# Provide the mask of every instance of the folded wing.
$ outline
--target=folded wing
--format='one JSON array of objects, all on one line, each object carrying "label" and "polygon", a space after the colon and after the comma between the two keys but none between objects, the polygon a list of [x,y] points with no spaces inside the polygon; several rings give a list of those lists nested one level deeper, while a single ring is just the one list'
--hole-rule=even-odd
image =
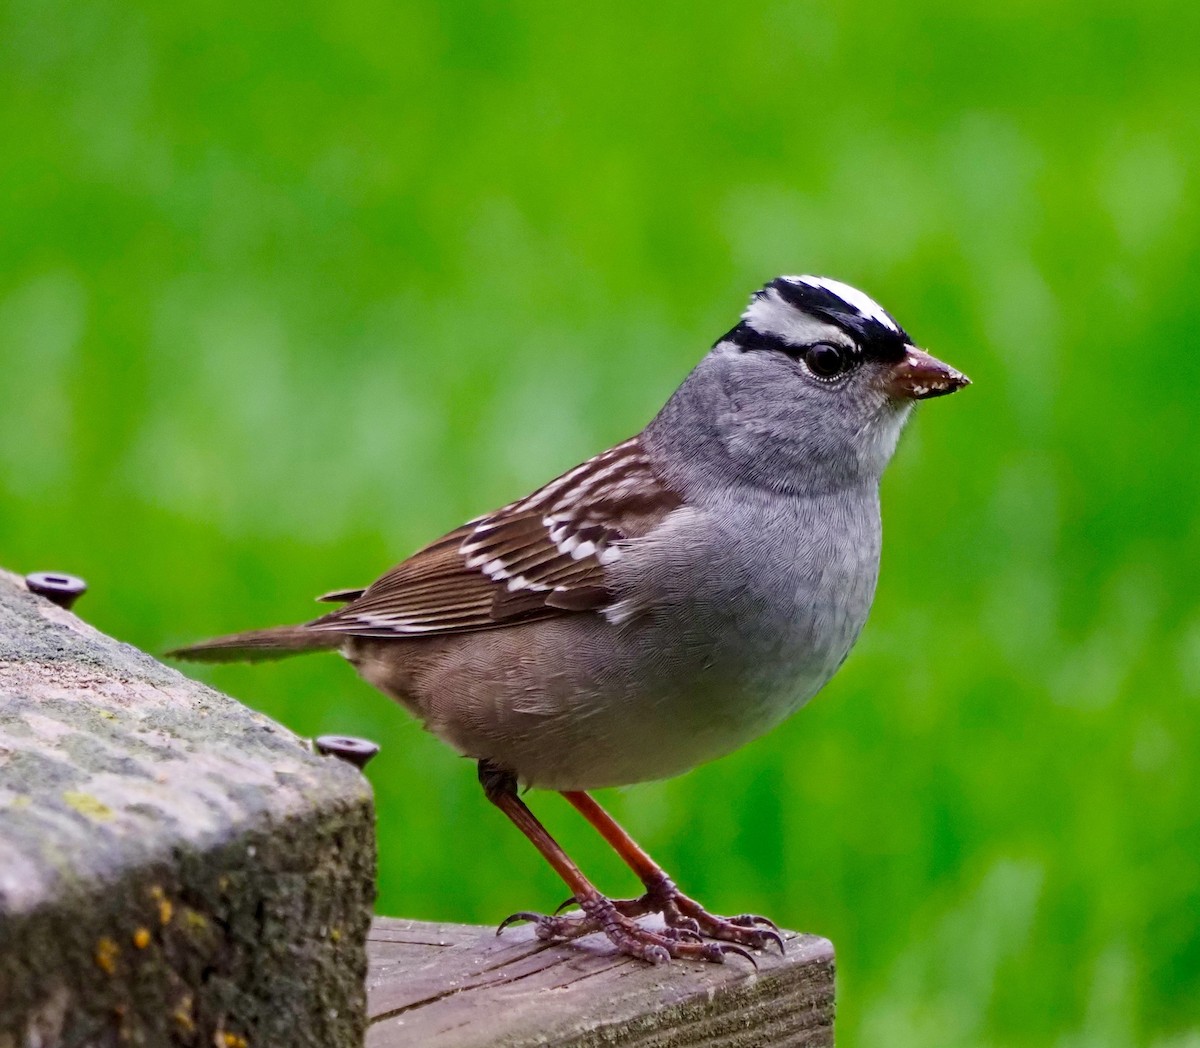
[{"label": "folded wing", "polygon": [[682,501],[654,472],[635,437],[573,469],[523,499],[458,528],[398,565],[344,606],[310,623],[307,629],[373,637],[425,636],[487,629],[567,613],[600,610],[614,601],[607,580],[608,567],[627,554],[638,538],[653,530]]}]

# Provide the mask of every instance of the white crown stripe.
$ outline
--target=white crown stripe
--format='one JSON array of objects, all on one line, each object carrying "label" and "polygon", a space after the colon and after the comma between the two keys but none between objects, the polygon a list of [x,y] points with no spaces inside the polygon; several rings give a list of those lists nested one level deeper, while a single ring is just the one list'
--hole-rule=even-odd
[{"label": "white crown stripe", "polygon": [[845,339],[843,332],[834,325],[803,312],[784,300],[776,289],[770,287],[765,293],[755,296],[742,315],[743,321],[760,334],[777,336],[791,345],[802,346],[818,341],[840,342]]},{"label": "white crown stripe", "polygon": [[810,287],[823,289],[839,297],[857,313],[874,321],[895,332],[900,330],[894,321],[880,305],[863,292],[845,283],[829,278],[804,275],[803,276],[782,278],[793,283],[802,283]]}]

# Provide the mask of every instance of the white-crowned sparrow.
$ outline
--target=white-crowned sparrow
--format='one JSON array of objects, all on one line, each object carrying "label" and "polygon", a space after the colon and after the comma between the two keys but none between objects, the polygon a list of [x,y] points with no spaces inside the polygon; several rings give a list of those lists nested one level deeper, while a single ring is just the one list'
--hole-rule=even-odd
[{"label": "white-crowned sparrow", "polygon": [[[868,295],[835,280],[803,276],[776,278],[753,296],[738,325],[720,339],[641,433],[574,468],[523,499],[468,523],[410,557],[368,587],[326,595],[344,606],[307,624],[239,633],[175,651],[176,656],[214,661],[271,658],[318,649],[339,649],[366,680],[402,703],[454,749],[476,760],[486,794],[526,834],[568,884],[583,916],[513,915],[536,922],[541,937],[566,939],[600,930],[627,953],[659,963],[677,955],[715,960],[781,939],[763,917],[713,917],[685,895],[583,790],[670,777],[733,750],[771,728],[808,701],[838,670],[864,625],[875,589],[880,551],[879,480],[915,401],[957,391],[967,377],[913,346],[907,333]],[[516,794],[518,783],[562,791],[641,878],[647,891],[640,899],[614,902],[598,893]],[[664,915],[666,932],[651,932],[633,920],[651,911]]]}]

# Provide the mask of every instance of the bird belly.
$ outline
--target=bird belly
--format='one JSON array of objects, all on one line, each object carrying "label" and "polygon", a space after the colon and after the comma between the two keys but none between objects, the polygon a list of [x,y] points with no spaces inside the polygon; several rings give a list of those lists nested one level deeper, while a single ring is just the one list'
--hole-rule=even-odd
[{"label": "bird belly", "polygon": [[740,631],[720,630],[721,641],[696,635],[670,655],[671,632],[664,629],[659,650],[668,672],[645,681],[643,691],[612,703],[611,731],[621,730],[625,741],[609,769],[592,768],[594,778],[607,778],[606,785],[666,778],[726,755],[776,727],[815,696],[836,672],[856,639],[866,616],[836,614],[833,621],[826,606],[817,621],[806,607],[797,607],[789,620],[778,615],[750,616]]},{"label": "bird belly", "polygon": [[[690,609],[686,629],[679,629],[678,611],[618,626],[588,614],[457,637],[452,641],[358,641],[353,659],[366,679],[403,702],[432,731],[462,754],[510,768],[526,785],[563,790],[602,788],[670,777],[727,754],[776,726],[818,692],[841,664],[861,628],[869,598],[857,608],[803,598],[786,613],[742,613],[733,625],[723,610]],[[397,645],[405,645],[410,652],[398,659]]]}]

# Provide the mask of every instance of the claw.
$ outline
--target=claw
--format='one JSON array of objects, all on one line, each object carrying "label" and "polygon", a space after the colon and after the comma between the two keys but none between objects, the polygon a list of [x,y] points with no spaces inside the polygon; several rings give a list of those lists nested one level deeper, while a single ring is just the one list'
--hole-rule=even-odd
[{"label": "claw", "polygon": [[774,943],[779,949],[781,956],[786,956],[786,946],[783,938],[777,931],[768,930],[764,931],[760,931],[759,935]]},{"label": "claw", "polygon": [[784,942],[774,923],[765,918],[748,914],[730,918],[719,917],[708,912],[694,900],[681,893],[668,881],[661,885],[648,885],[646,894],[640,899],[617,905],[621,912],[630,915],[634,903],[641,906],[640,912],[659,912],[668,926],[672,928],[692,930],[707,938],[760,950],[773,941],[785,955]]},{"label": "claw", "polygon": [[573,894],[561,903],[552,911],[552,915],[556,916],[560,914],[569,907],[578,906],[578,901]]},{"label": "claw", "polygon": [[738,945],[726,943],[713,943],[719,949],[722,955],[721,959],[723,964],[724,955],[729,954],[733,954],[741,957],[750,962],[750,963],[757,972],[759,966],[752,954]]},{"label": "claw", "polygon": [[[533,922],[538,938],[544,941],[568,941],[597,932],[603,933],[621,952],[653,964],[664,964],[677,957],[724,963],[727,956],[734,955],[746,960],[757,970],[759,965],[750,950],[763,950],[773,942],[785,956],[787,944],[769,919],[746,914],[731,918],[718,917],[708,913],[695,901],[678,893],[671,885],[669,892],[649,890],[641,898],[617,901],[598,896],[580,900],[573,895],[551,915],[522,911],[510,915],[497,927],[497,936],[510,925],[519,922]],[[660,912],[667,927],[655,931],[637,924],[637,916]],[[584,916],[570,917],[558,916],[567,906],[579,905]]]},{"label": "claw", "polygon": [[[740,946],[721,942],[707,942],[699,930],[698,922],[674,911],[672,925],[660,930],[652,930],[641,926],[617,904],[603,897],[585,899],[580,905],[584,912],[582,917],[549,916],[525,911],[514,913],[504,920],[497,929],[498,935],[511,924],[518,922],[533,922],[538,938],[544,941],[567,941],[600,931],[623,953],[653,964],[664,964],[677,957],[724,963],[726,955],[732,953],[744,958],[757,968],[754,957]],[[631,906],[631,909],[646,912],[646,907]],[[750,931],[742,931],[742,935],[751,935]]]},{"label": "claw", "polygon": [[498,936],[508,927],[513,924],[521,922],[537,922],[541,915],[530,912],[517,912],[506,917],[497,927],[496,934]]}]

